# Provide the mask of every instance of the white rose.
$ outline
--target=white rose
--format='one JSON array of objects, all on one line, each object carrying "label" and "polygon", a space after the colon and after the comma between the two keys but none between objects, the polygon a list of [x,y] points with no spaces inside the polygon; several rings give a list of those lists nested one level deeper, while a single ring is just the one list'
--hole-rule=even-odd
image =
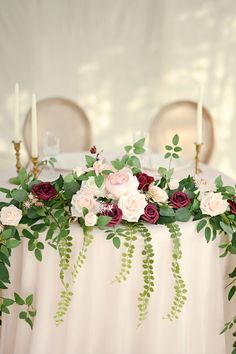
[{"label": "white rose", "polygon": [[87,208],[89,211],[90,212],[95,212],[95,214],[98,210],[99,204],[94,198],[93,194],[86,190],[81,190],[83,191],[79,191],[74,195],[73,195],[71,203],[72,207],[71,208],[72,216],[79,217],[83,215],[83,208]]},{"label": "white rose", "polygon": [[223,200],[221,193],[218,193],[210,192],[202,196],[201,202],[200,204],[200,208],[203,214],[208,214],[206,215],[214,216],[222,214],[225,212],[228,206],[227,200]]},{"label": "white rose", "polygon": [[93,194],[94,196],[99,197],[104,197],[106,193],[105,192],[105,182],[99,189],[97,186],[95,182],[95,181],[94,177],[89,177],[88,180],[83,181],[81,186],[81,190],[86,190]]},{"label": "white rose", "polygon": [[167,202],[168,198],[166,191],[165,191],[159,187],[154,185],[152,182],[149,186],[148,193],[148,197],[152,199],[155,202],[159,203],[163,203]]},{"label": "white rose", "polygon": [[18,225],[22,217],[22,211],[15,206],[13,205],[9,205],[11,206],[3,207],[1,210],[0,216],[0,220],[3,225],[16,226]]},{"label": "white rose", "polygon": [[171,179],[168,185],[170,190],[173,190],[178,189],[179,185],[179,184],[178,180],[173,178],[174,179]]},{"label": "white rose", "polygon": [[146,200],[145,199],[145,195],[136,191],[127,194],[123,194],[120,198],[118,204],[119,208],[122,210],[123,214],[123,219],[124,219],[130,222],[137,222],[142,214],[144,214],[144,210],[147,204]]},{"label": "white rose", "polygon": [[86,214],[84,219],[85,221],[85,225],[88,226],[92,226],[96,225],[97,221],[97,215],[91,212],[90,212]]},{"label": "white rose", "polygon": [[110,174],[106,177],[105,182],[106,189],[108,193],[112,198],[117,199],[118,199],[123,195],[130,192],[139,190],[138,189],[139,183],[137,179],[128,168],[125,168],[121,170]]}]

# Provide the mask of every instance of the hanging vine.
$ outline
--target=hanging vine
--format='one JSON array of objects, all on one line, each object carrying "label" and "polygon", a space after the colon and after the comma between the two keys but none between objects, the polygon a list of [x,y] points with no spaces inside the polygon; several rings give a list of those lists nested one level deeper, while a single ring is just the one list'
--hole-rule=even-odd
[{"label": "hanging vine", "polygon": [[170,233],[173,245],[172,256],[172,264],[171,268],[174,279],[174,291],[175,293],[173,302],[169,311],[165,318],[171,320],[178,319],[180,313],[187,299],[186,295],[187,291],[185,283],[181,275],[180,267],[179,265],[179,261],[182,257],[181,245],[180,240],[181,234],[180,227],[176,224],[167,224],[166,226]]},{"label": "hanging vine", "polygon": [[144,287],[143,291],[139,293],[138,300],[138,312],[139,326],[145,320],[148,314],[148,307],[150,299],[151,294],[154,290],[154,273],[153,269],[154,257],[154,252],[153,247],[151,241],[152,241],[151,234],[146,226],[141,222],[138,225],[138,230],[144,240],[144,248],[142,254],[144,256],[142,264],[143,269],[143,273]]}]

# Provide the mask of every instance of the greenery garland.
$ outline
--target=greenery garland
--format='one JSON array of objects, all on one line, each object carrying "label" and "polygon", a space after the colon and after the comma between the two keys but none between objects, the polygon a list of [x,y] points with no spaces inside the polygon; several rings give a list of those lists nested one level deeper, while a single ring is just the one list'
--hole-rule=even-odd
[{"label": "greenery garland", "polygon": [[[38,262],[42,260],[44,248],[48,245],[58,251],[60,257],[59,266],[59,275],[63,288],[61,292],[55,317],[57,325],[62,322],[71,301],[73,293],[73,286],[78,274],[86,259],[86,253],[93,240],[92,231],[94,226],[99,227],[118,250],[122,243],[121,268],[114,281],[121,282],[127,279],[131,269],[137,237],[141,237],[144,243],[142,254],[143,279],[144,287],[138,296],[138,313],[139,325],[146,319],[151,295],[156,285],[153,272],[154,256],[151,233],[145,223],[167,225],[173,245],[171,270],[174,278],[174,289],[175,293],[172,306],[166,318],[170,320],[177,319],[186,301],[187,289],[181,275],[179,262],[182,256],[180,226],[175,222],[187,222],[192,218],[196,223],[197,232],[203,232],[208,243],[222,234],[227,234],[227,241],[219,245],[223,252],[220,257],[236,254],[236,192],[234,186],[224,186],[220,176],[216,178],[214,191],[210,188],[204,192],[200,191],[201,183],[194,177],[189,176],[175,184],[172,177],[174,171],[171,167],[172,160],[179,158],[178,154],[182,149],[179,145],[179,138],[176,134],[172,140],[172,145],[166,145],[165,158],[170,160],[168,168],[159,167],[158,171],[160,178],[156,180],[142,172],[138,155],[144,152],[144,138],[134,144],[125,146],[124,156],[111,162],[112,169],[105,166],[94,146],[90,152],[96,156],[86,155],[86,168],[79,172],[74,171],[67,176],[60,176],[51,183],[38,181],[22,167],[15,182],[20,186],[12,189],[0,188],[5,197],[4,201],[0,202],[0,289],[7,289],[10,282],[9,269],[11,265],[10,260],[13,249],[21,246],[22,240],[26,239],[28,243],[28,251],[33,252]],[[112,195],[113,186],[108,194],[104,195],[104,185],[108,191],[107,181],[121,172],[127,179],[127,192],[134,200],[133,205],[140,204],[144,213],[136,218],[126,215],[127,196]],[[15,292],[13,298],[0,297],[0,311],[8,314],[13,303],[22,307],[18,317],[24,320],[32,327],[36,311],[33,302],[33,294],[29,294],[25,299]],[[73,267],[70,263],[73,246],[73,237],[70,231],[71,222],[78,222],[83,230],[83,245]],[[229,274],[229,281],[226,285],[228,300],[232,300],[236,293],[236,266]],[[234,328],[236,321],[235,315],[232,320],[226,323],[221,333]],[[212,212],[209,208],[209,198],[216,200],[220,210]],[[86,205],[78,206],[78,200],[81,196]],[[236,354],[236,340],[233,345],[233,354]],[[14,217],[9,219],[9,209]],[[235,330],[232,336],[236,336]],[[42,166],[47,164],[42,162]]]}]

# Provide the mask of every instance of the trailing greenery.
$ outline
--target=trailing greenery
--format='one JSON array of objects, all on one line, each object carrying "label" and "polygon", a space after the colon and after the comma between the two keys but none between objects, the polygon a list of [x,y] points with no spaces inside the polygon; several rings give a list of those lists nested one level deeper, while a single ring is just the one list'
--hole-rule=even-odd
[{"label": "trailing greenery", "polygon": [[143,321],[147,318],[148,312],[148,307],[150,299],[151,294],[154,290],[154,272],[153,268],[154,262],[154,252],[153,247],[151,242],[152,240],[151,234],[147,227],[141,222],[138,225],[138,230],[143,238],[144,242],[144,248],[142,252],[143,258],[142,264],[143,270],[143,275],[144,287],[143,291],[139,293],[138,300],[138,309],[139,327]]},{"label": "trailing greenery", "polygon": [[73,266],[73,270],[71,274],[72,284],[69,282],[65,282],[65,273],[69,268],[69,261],[70,255],[72,251],[71,246],[72,246],[71,242],[72,238],[70,236],[63,240],[63,243],[66,245],[62,248],[66,251],[63,251],[63,255],[60,262],[61,271],[60,272],[60,276],[64,289],[60,293],[60,299],[57,305],[57,309],[54,318],[57,325],[62,324],[64,317],[67,312],[73,296],[72,286],[75,282],[79,272],[79,270],[83,265],[86,259],[86,254],[89,246],[92,242],[93,236],[91,233],[91,228],[85,227],[84,225],[83,230],[83,244],[78,256]]},{"label": "trailing greenery", "polygon": [[175,293],[173,302],[169,311],[165,318],[166,318],[172,321],[175,319],[178,319],[180,313],[187,299],[186,295],[187,291],[185,283],[181,275],[181,272],[179,262],[182,258],[181,243],[180,241],[181,233],[179,225],[175,224],[168,224],[167,227],[170,233],[173,244],[172,257],[172,266],[171,268],[175,283],[174,286],[174,291]]},{"label": "trailing greenery", "polygon": [[[137,232],[139,229],[139,227],[137,223],[125,223],[121,230],[117,229],[116,231],[116,235],[117,234],[124,237],[124,245],[125,251],[123,250],[121,257],[121,268],[119,274],[115,276],[115,277],[114,281],[121,282],[126,280],[128,275],[130,274],[130,271],[132,267],[132,262],[134,254],[135,249],[135,245],[134,244],[137,239]],[[114,238],[118,237],[113,235],[112,239],[114,244]],[[107,237],[111,237],[112,233],[109,233]]]}]

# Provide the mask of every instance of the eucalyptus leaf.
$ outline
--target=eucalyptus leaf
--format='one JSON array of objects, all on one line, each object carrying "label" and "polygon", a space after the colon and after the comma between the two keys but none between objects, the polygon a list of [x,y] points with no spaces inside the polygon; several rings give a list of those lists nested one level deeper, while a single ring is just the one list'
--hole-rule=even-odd
[{"label": "eucalyptus leaf", "polygon": [[11,191],[11,194],[12,198],[19,202],[22,202],[27,198],[28,194],[25,190],[21,189],[15,189]]},{"label": "eucalyptus leaf", "polygon": [[9,248],[15,248],[21,244],[21,241],[19,240],[14,239],[10,239],[6,241],[6,247]]}]

